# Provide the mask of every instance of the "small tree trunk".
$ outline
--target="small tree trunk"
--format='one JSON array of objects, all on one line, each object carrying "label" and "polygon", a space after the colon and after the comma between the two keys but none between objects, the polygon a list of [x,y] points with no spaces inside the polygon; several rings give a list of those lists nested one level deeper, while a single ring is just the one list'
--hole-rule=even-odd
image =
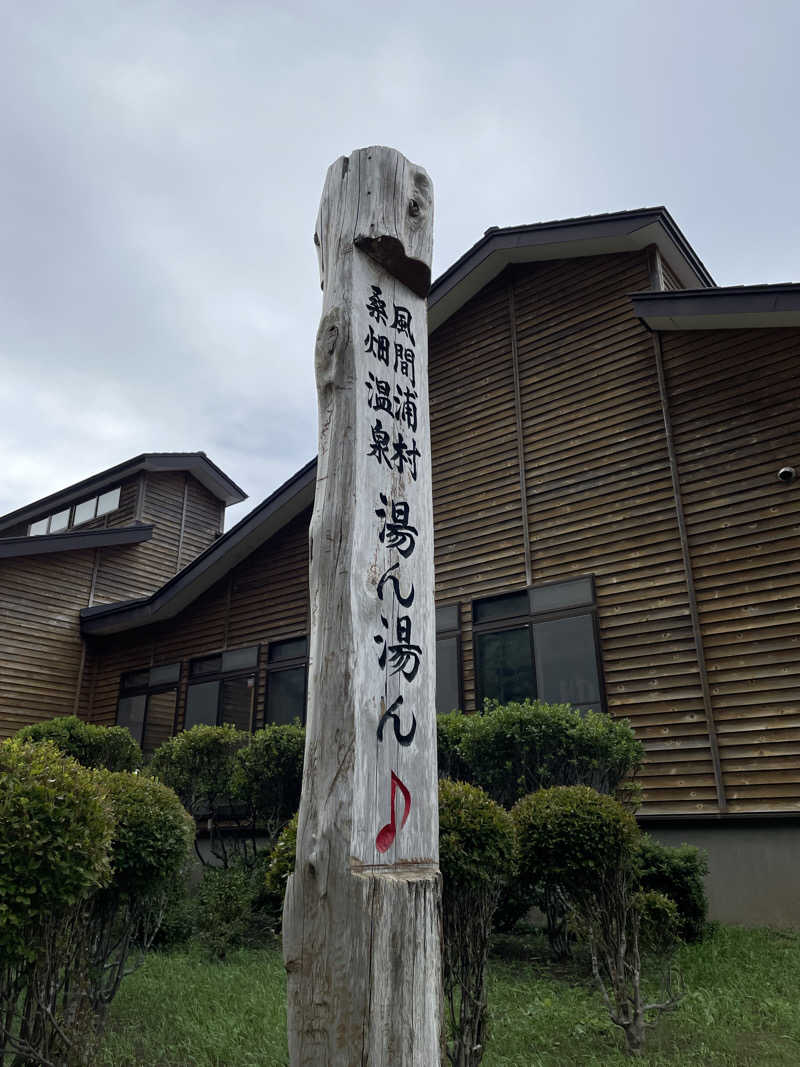
[{"label": "small tree trunk", "polygon": [[552,958],[559,962],[567,960],[571,956],[568,932],[568,913],[561,894],[557,888],[547,884],[545,888],[545,911],[547,922],[547,932]]}]

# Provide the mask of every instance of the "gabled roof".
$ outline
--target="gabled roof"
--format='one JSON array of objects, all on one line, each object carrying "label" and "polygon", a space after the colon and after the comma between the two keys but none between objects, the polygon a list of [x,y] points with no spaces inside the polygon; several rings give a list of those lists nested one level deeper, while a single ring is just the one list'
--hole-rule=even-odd
[{"label": "gabled roof", "polygon": [[313,504],[316,480],[316,457],[306,465],[192,562],[150,596],[123,602],[86,608],[81,611],[81,630],[83,634],[113,634],[172,618],[304,510]]},{"label": "gabled roof", "polygon": [[151,539],[154,527],[149,524],[137,523],[129,526],[65,532],[43,535],[0,538],[0,559],[53,553],[140,543]]},{"label": "gabled roof", "polygon": [[638,293],[631,296],[635,313],[651,330],[727,329],[794,327],[800,326],[800,283],[781,283],[779,284],[725,287],[710,289]]},{"label": "gabled roof", "polygon": [[[494,227],[434,282],[428,299],[429,331],[433,331],[510,263],[636,251],[655,243],[677,276],[687,285],[714,286],[712,278],[664,207],[658,207],[499,229]],[[84,634],[113,634],[172,618],[313,502],[316,477],[315,458],[188,566],[150,596],[136,600],[84,609],[81,613],[81,629]]]},{"label": "gabled roof", "polygon": [[227,505],[244,501],[248,495],[202,452],[179,453],[144,453],[74,484],[0,517],[0,531],[24,522],[34,521],[38,516],[51,513],[100,492],[141,471],[185,471],[190,473],[213,494]]},{"label": "gabled roof", "polygon": [[642,250],[652,244],[656,246],[685,288],[713,287],[713,279],[665,207],[661,206],[512,227],[488,229],[482,238],[434,282],[428,301],[429,332],[433,331],[510,264]]}]

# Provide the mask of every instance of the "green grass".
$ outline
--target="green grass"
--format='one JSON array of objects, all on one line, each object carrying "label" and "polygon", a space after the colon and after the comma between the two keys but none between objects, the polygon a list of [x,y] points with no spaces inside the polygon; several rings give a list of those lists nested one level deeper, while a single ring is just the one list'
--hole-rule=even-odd
[{"label": "green grass", "polygon": [[[112,1007],[109,1028],[98,1067],[281,1067],[287,1063],[285,1031],[285,984],[279,951],[270,949],[236,951],[223,963],[210,963],[199,953],[152,954],[141,969],[126,979]],[[637,1062],[648,1067],[797,1067],[800,1063],[800,934],[723,927],[707,943],[684,947],[677,956],[687,992],[676,1012],[663,1016],[649,1036],[648,1054]],[[572,964],[558,969],[549,964],[541,937],[498,938],[490,969],[491,1037],[484,1060],[485,1067],[611,1067],[632,1062],[621,1053],[622,1037],[609,1021],[589,977],[587,961],[580,953]]]}]

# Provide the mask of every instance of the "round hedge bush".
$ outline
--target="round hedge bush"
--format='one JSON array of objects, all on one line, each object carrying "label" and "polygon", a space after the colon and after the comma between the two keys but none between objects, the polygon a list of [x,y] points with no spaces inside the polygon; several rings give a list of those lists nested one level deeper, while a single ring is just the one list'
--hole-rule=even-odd
[{"label": "round hedge bush", "polygon": [[103,780],[116,823],[111,842],[112,888],[115,892],[131,897],[143,898],[164,890],[170,881],[180,876],[192,846],[195,833],[194,821],[184,808],[174,791],[157,781],[137,774],[119,772],[104,774]]},{"label": "round hedge bush", "polygon": [[678,913],[678,933],[682,939],[691,942],[701,940],[706,931],[708,904],[704,880],[708,870],[707,854],[696,847],[685,844],[675,847],[661,844],[644,833],[639,841],[638,858],[640,883],[643,890],[662,893],[676,904]]},{"label": "round hedge bush", "polygon": [[94,768],[104,768],[111,771],[133,771],[142,765],[142,751],[126,727],[119,726],[107,727],[85,722],[73,715],[56,718],[23,728],[16,736],[22,740],[37,741],[50,740],[64,753],[72,757],[85,767]]},{"label": "round hedge bush", "polygon": [[56,917],[109,878],[108,853],[115,821],[101,779],[72,758],[66,757],[53,743],[14,739],[0,743],[0,956],[7,961],[30,955],[31,934],[45,918]]},{"label": "round hedge bush", "polygon": [[295,869],[297,838],[298,812],[292,818],[283,829],[279,836],[271,854],[265,877],[266,893],[274,914],[279,917],[281,913],[288,879]]},{"label": "round hedge bush", "polygon": [[515,869],[515,842],[514,827],[510,816],[481,789],[466,783],[442,779],[439,783],[439,850],[444,894],[494,888],[513,877]]},{"label": "round hedge bush", "polygon": [[462,754],[462,748],[465,735],[470,729],[476,716],[463,714],[459,710],[438,715],[436,720],[437,730],[438,777],[456,781],[470,781],[469,767]]},{"label": "round hedge bush", "polygon": [[304,759],[305,731],[300,725],[272,724],[255,732],[249,745],[236,752],[231,787],[234,801],[245,805],[253,821],[275,831],[289,820],[299,807]]},{"label": "round hedge bush", "polygon": [[580,711],[567,704],[548,704],[537,700],[503,705],[487,701],[484,714],[466,717],[469,721],[459,741],[458,752],[468,769],[469,780],[482,788],[503,807],[509,808],[519,799],[540,789],[556,786],[586,785],[606,793],[614,793],[624,778],[634,772],[643,759],[643,749],[627,721],[590,711]]},{"label": "round hedge bush", "polygon": [[230,725],[220,726],[197,725],[169,739],[156,750],[149,766],[149,773],[174,790],[187,810],[195,817],[206,816],[220,805],[230,803],[236,753],[250,742],[251,735],[241,731]]},{"label": "round hedge bush", "polygon": [[634,817],[615,800],[586,786],[566,786],[541,790],[518,801],[511,813],[516,827],[520,877],[523,882],[532,887],[543,883],[560,886],[571,900],[578,902],[594,894],[620,871],[630,870],[635,862],[639,831]]}]

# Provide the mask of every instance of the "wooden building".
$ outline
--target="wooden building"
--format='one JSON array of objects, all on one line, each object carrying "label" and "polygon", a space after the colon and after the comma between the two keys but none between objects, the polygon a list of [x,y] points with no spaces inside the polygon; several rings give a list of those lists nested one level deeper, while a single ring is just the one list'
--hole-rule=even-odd
[{"label": "wooden building", "polygon": [[[477,710],[485,697],[562,700],[629,718],[646,749],[642,822],[665,839],[694,840],[710,848],[714,912],[723,919],[800,922],[796,893],[800,771],[799,482],[800,285],[718,288],[666,210],[658,208],[505,229],[492,229],[436,282],[429,298],[431,423],[434,488],[439,710]],[[223,505],[239,492],[222,473],[216,490],[199,480],[196,506],[179,489],[198,482],[197,470],[170,470],[172,514],[197,515],[202,534],[188,521],[160,529],[161,517],[143,509],[101,529],[143,539],[136,544],[73,544],[49,555],[2,555],[6,547],[64,536],[26,528],[66,503],[46,500],[0,520],[3,612],[0,724],[8,731],[28,717],[74,710],[96,722],[126,721],[149,750],[169,731],[197,722],[230,721],[245,727],[302,716],[305,692],[307,619],[307,532],[316,476],[313,461],[224,535],[215,539]],[[65,669],[54,672],[50,636]],[[87,525],[71,538],[101,536]],[[131,518],[152,526],[150,542]]]}]

